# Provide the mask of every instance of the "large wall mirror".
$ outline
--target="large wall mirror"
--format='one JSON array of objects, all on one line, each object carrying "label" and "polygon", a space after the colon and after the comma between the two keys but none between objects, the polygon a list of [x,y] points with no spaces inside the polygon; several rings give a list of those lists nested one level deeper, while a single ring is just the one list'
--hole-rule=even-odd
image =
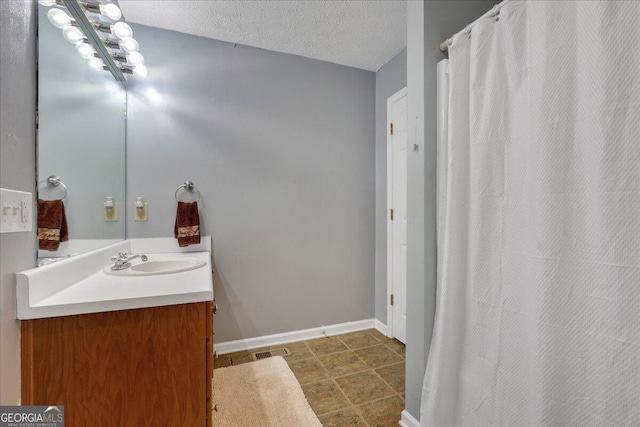
[{"label": "large wall mirror", "polygon": [[[39,6],[38,64],[38,199],[48,200],[64,198],[69,240],[60,244],[56,252],[39,250],[39,258],[63,256],[100,247],[125,237],[125,175],[126,91],[123,83],[116,81],[109,72],[90,68],[86,60],[79,56],[74,45],[65,40],[60,29],[53,26],[47,18],[48,7]],[[105,218],[105,199],[110,196],[117,204],[117,221],[112,210]],[[52,185],[47,181],[50,176],[59,177],[66,189],[61,185]]]}]

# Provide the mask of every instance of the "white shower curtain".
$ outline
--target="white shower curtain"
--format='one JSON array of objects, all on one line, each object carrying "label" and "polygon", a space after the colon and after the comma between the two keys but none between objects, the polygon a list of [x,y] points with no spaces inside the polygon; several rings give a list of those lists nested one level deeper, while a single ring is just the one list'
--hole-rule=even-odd
[{"label": "white shower curtain", "polygon": [[472,27],[471,36],[457,35],[450,48],[450,81],[445,166],[439,170],[440,204],[437,307],[434,331],[424,383],[421,416],[422,426],[640,426],[640,1],[515,1],[505,3],[497,19],[484,19]]}]

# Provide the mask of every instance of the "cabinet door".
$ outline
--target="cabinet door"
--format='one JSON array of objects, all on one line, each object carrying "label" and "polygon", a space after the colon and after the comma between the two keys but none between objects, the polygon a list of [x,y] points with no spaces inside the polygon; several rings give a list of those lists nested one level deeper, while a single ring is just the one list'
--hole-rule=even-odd
[{"label": "cabinet door", "polygon": [[207,365],[207,355],[202,349],[207,336],[207,317],[211,310],[207,302],[23,321],[23,405],[65,405],[65,423],[68,427],[81,426],[204,426],[207,420],[206,390],[210,388],[210,382],[203,372]]}]

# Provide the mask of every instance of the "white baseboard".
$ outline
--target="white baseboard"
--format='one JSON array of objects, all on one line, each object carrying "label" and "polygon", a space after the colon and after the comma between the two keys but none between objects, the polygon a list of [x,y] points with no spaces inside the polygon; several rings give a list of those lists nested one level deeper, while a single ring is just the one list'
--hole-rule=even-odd
[{"label": "white baseboard", "polygon": [[388,336],[388,330],[387,326],[377,319],[374,319],[374,325],[375,329],[379,331],[381,333],[386,336]]},{"label": "white baseboard", "polygon": [[401,419],[398,424],[402,427],[420,427],[420,422],[413,417],[407,410],[403,410],[401,414]]},{"label": "white baseboard", "polygon": [[231,341],[219,343],[215,343],[215,349],[218,355],[257,348],[276,345],[284,344],[292,342],[324,337],[375,328],[378,329],[373,318],[364,320],[344,323],[308,329],[288,332],[251,338]]}]

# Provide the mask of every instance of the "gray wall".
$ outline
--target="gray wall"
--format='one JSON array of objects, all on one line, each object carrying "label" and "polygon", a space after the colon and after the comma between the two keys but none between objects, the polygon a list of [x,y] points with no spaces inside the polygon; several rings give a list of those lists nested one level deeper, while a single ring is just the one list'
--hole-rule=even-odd
[{"label": "gray wall", "polygon": [[[4,0],[0,2],[0,107],[0,187],[35,193],[35,126],[36,92],[36,1]],[[0,234],[0,405],[17,405],[20,401],[20,332],[15,310],[15,272],[35,266],[36,241],[35,232]]]},{"label": "gray wall", "polygon": [[422,385],[431,338],[435,308],[436,280],[436,137],[437,107],[436,103],[437,83],[436,65],[445,55],[439,51],[439,44],[489,10],[497,2],[483,0],[461,1],[444,0],[440,1],[408,2],[408,46],[407,51],[408,73],[408,107],[409,129],[416,128],[415,132],[409,131],[409,145],[419,144],[419,152],[410,151],[408,159],[408,241],[407,306],[406,410],[415,418],[419,420]]},{"label": "gray wall", "polygon": [[407,85],[407,52],[406,47],[376,72],[376,171],[375,244],[375,318],[386,325],[387,319],[387,213],[387,99]]},{"label": "gray wall", "polygon": [[128,214],[127,237],[172,236],[175,213],[174,191],[185,179],[193,180],[203,196],[200,206],[202,233],[214,236],[215,289],[220,310],[216,318],[216,342],[221,342],[370,318],[374,317],[375,99],[375,73],[329,63],[136,25],[132,27],[150,70],[148,79],[131,81],[128,94],[127,195],[129,202],[141,195],[149,204],[149,222],[134,222]]}]

